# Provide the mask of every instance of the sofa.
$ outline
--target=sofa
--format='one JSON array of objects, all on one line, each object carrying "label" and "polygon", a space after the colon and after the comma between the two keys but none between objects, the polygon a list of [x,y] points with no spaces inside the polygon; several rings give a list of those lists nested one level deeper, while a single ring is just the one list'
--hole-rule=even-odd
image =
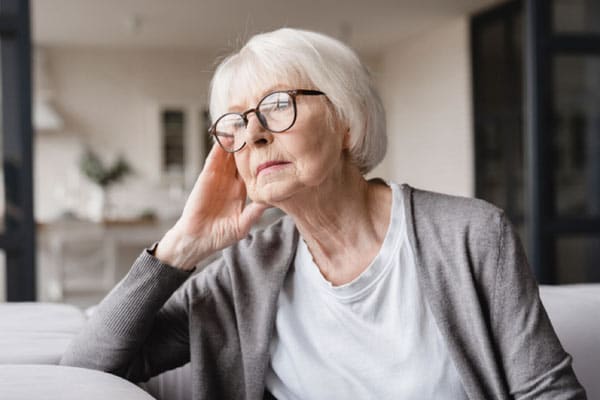
[{"label": "sofa", "polygon": [[[85,323],[86,313],[72,306],[49,303],[0,303],[0,393],[3,399],[17,400],[34,398],[55,399],[133,399],[186,400],[191,399],[190,364],[162,374],[143,384],[135,385],[115,376],[101,372],[57,365],[61,355],[71,339]],[[590,400],[600,400],[600,284],[579,284],[581,285],[540,286],[540,294],[549,316],[564,347],[573,357],[575,370],[580,381],[585,388]]]}]

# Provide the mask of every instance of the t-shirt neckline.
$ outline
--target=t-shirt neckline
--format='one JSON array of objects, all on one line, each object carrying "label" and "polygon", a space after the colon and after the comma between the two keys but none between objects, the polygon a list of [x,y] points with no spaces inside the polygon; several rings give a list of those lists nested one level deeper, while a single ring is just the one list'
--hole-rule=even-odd
[{"label": "t-shirt neckline", "polygon": [[393,254],[398,254],[405,228],[403,200],[399,185],[388,183],[392,191],[392,201],[390,213],[390,222],[380,249],[375,257],[364,271],[352,281],[342,285],[335,286],[323,276],[318,267],[314,262],[307,246],[301,236],[299,240],[295,263],[296,269],[308,279],[313,285],[342,301],[354,301],[369,293],[371,288],[386,274],[393,260]]}]

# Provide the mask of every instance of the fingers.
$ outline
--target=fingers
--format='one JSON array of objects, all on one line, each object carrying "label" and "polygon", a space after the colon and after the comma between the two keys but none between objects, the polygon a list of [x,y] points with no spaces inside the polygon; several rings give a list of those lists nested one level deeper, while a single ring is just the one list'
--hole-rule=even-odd
[{"label": "fingers", "polygon": [[233,175],[234,177],[237,173],[237,169],[235,165],[235,161],[232,153],[229,153],[224,150],[216,143],[214,143],[212,148],[207,157],[202,171],[212,172],[217,172],[229,176]]},{"label": "fingers", "polygon": [[252,202],[245,207],[240,216],[239,230],[240,229],[238,240],[246,236],[249,232],[251,228],[260,218],[263,214],[265,210],[272,207],[266,204]]},{"label": "fingers", "polygon": [[206,158],[204,163],[203,170],[212,169],[219,164],[219,159],[224,157],[224,154],[228,154],[216,143],[214,143]]},{"label": "fingers", "polygon": [[237,177],[237,169],[235,165],[235,161],[232,154],[226,152],[215,142],[205,161],[202,171],[197,178],[188,199],[199,199],[203,191],[207,190],[209,188],[214,189],[216,184],[223,184],[227,185],[226,179],[231,179],[233,183]]}]

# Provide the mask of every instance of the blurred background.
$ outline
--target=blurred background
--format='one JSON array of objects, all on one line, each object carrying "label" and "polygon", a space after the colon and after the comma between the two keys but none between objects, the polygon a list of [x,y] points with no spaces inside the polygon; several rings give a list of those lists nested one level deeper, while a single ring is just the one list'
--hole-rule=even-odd
[{"label": "blurred background", "polygon": [[316,30],[336,37],[355,48],[375,78],[386,107],[389,143],[386,159],[370,175],[435,191],[482,198],[503,208],[520,233],[537,279],[546,284],[600,282],[600,7],[598,0],[421,0],[323,1],[251,0],[103,0],[0,0],[1,131],[3,160],[0,184],[1,229],[0,240],[0,301],[38,300],[67,302],[83,307],[94,304],[123,276],[142,249],[157,240],[173,224],[201,167],[208,148],[207,86],[218,61],[241,45],[253,34],[285,26]]}]

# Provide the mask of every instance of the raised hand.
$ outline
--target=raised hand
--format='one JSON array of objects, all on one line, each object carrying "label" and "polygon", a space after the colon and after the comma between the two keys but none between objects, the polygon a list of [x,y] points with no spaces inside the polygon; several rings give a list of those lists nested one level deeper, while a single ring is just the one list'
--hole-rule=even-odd
[{"label": "raised hand", "polygon": [[246,236],[252,226],[269,206],[264,204],[252,203],[246,205],[246,189],[244,183],[238,174],[233,155],[224,151],[216,144],[212,149],[198,178],[186,202],[182,214],[176,223],[165,235],[156,249],[155,256],[163,262],[178,268],[188,270],[192,268],[205,257],[240,240]]}]

